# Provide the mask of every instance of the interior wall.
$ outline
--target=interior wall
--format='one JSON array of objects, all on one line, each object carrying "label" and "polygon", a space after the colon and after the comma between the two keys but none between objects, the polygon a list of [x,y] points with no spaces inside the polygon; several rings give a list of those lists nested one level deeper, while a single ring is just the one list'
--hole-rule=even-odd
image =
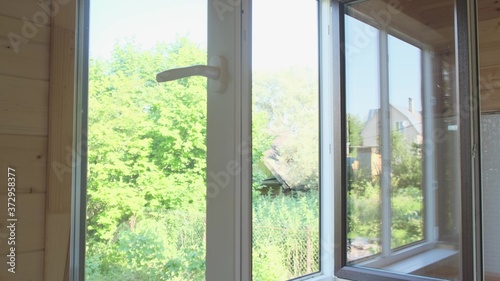
[{"label": "interior wall", "polygon": [[[68,269],[72,170],[73,104],[75,68],[75,26],[76,0],[20,0],[14,1],[0,0],[0,203],[0,280],[21,281],[51,280],[49,281],[68,280]],[[15,169],[15,203],[8,207],[15,208],[14,218],[18,221],[7,221],[7,186],[8,180],[7,171],[9,167]],[[8,271],[10,260],[15,261],[15,268]],[[6,228],[14,222],[15,229]]]},{"label": "interior wall", "polygon": [[500,163],[500,114],[500,2],[495,0],[478,0],[478,45],[480,67],[479,71],[480,85],[480,104],[482,113],[491,113],[482,117],[481,122],[482,168],[484,244],[484,265],[486,273],[486,280],[500,280],[500,269],[498,265],[500,261],[500,244],[497,239],[500,228],[499,218],[500,212],[498,202],[500,202],[500,174],[498,170]]},{"label": "interior wall", "polygon": [[[50,20],[49,16],[33,19],[34,15],[43,10],[37,1],[20,0],[22,1],[0,1],[0,188],[0,265],[0,280],[43,280],[44,263],[45,213],[48,129],[48,117],[50,33]],[[8,245],[8,238],[12,237],[10,229],[5,226],[12,222],[7,222],[7,167],[15,168],[16,189],[15,204],[15,241],[15,245]],[[11,247],[15,247],[15,273],[8,272],[7,262],[11,253]]]},{"label": "interior wall", "polygon": [[500,114],[490,114],[488,115],[483,115],[481,120],[482,126],[482,157],[482,173],[483,195],[483,209],[484,231],[484,240],[485,244],[484,251],[484,263],[485,271],[489,273],[496,273],[500,278],[500,269],[498,265],[500,262],[500,244],[498,240],[500,229],[500,224],[498,219],[500,216],[500,210],[499,206],[500,198],[500,148]]},{"label": "interior wall", "polygon": [[496,0],[478,0],[478,28],[480,75],[481,99],[481,108],[482,112],[496,112],[500,111],[500,2]]}]

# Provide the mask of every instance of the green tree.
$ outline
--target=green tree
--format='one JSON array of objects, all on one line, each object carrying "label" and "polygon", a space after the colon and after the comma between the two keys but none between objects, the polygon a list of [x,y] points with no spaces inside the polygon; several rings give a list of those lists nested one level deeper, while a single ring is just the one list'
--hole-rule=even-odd
[{"label": "green tree", "polygon": [[350,146],[349,152],[350,156],[356,157],[357,153],[357,151],[354,147],[363,145],[363,138],[361,134],[361,133],[363,129],[364,125],[360,118],[357,116],[352,114],[348,114],[347,117],[348,134],[347,141],[349,144],[349,148]]},{"label": "green tree", "polygon": [[151,50],[142,50],[132,42],[116,46],[110,60],[93,59],[90,66],[89,105],[89,129],[88,222],[88,237],[90,241],[109,241],[116,239],[119,226],[141,216],[145,210],[158,209],[204,209],[206,150],[205,144],[206,124],[206,80],[198,77],[160,85],[154,81],[156,73],[179,65],[204,63],[206,56],[204,51],[183,37],[174,44],[170,45],[161,44]]},{"label": "green tree", "polygon": [[421,188],[422,180],[422,165],[421,144],[406,140],[404,135],[400,132],[391,132],[391,165],[392,169],[391,174],[391,184],[394,189],[412,187]]},{"label": "green tree", "polygon": [[254,115],[264,113],[268,119],[266,127],[261,129],[273,140],[265,151],[263,146],[266,142],[261,143],[261,150],[267,153],[267,162],[292,186],[305,185],[311,188],[318,188],[319,148],[318,91],[317,80],[312,70],[297,67],[281,71],[256,73],[254,77],[253,93],[254,105]]}]

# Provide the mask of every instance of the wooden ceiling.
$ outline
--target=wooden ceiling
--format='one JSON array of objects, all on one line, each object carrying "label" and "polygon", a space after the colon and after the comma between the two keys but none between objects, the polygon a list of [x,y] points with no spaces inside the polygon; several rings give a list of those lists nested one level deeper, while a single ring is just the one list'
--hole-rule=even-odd
[{"label": "wooden ceiling", "polygon": [[479,21],[482,21],[494,19],[498,19],[500,15],[500,1],[498,0],[478,0],[478,15]]},{"label": "wooden ceiling", "polygon": [[500,112],[500,0],[478,0],[478,45],[479,55],[480,73],[481,107],[482,112]]}]

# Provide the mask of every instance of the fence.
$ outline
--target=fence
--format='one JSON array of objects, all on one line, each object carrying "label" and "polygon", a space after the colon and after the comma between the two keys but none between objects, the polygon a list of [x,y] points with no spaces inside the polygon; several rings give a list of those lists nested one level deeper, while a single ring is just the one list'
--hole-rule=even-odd
[{"label": "fence", "polygon": [[254,269],[265,268],[265,270],[254,270],[254,280],[272,280],[266,274],[272,275],[278,273],[268,271],[279,271],[281,280],[286,280],[315,272],[319,270],[319,233],[318,228],[302,227],[295,228],[260,226],[254,223],[252,236],[253,240],[253,265]]},{"label": "fence", "polygon": [[[88,256],[94,265],[88,264],[87,279],[92,281],[127,280],[125,276],[131,277],[135,280],[203,281],[205,274],[206,219],[204,213],[185,211],[166,211],[164,212],[148,212],[142,217],[122,227],[114,242],[105,246],[97,256]],[[291,198],[277,199],[254,201],[253,220],[253,247],[252,256],[254,281],[274,281],[285,280],[319,271],[319,231],[318,214],[313,201],[302,201]]]}]

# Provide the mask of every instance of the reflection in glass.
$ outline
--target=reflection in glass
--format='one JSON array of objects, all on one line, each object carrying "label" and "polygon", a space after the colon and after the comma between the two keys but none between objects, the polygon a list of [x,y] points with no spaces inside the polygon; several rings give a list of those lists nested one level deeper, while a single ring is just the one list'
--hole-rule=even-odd
[{"label": "reflection in glass", "polygon": [[[379,195],[380,187],[376,180],[379,176],[381,158],[379,152],[379,143],[380,137],[379,120],[380,103],[378,91],[380,81],[378,62],[378,37],[367,37],[366,42],[362,40],[363,52],[347,53],[346,62],[346,87],[347,97],[346,101],[347,115],[347,163],[349,199],[348,206],[348,217],[349,221],[348,228],[348,260],[357,260],[369,256],[380,254],[380,200]],[[346,30],[353,30],[370,34],[378,34],[376,29],[350,16],[346,16]],[[355,32],[346,32],[346,47],[356,49],[357,37]],[[363,77],[363,84],[357,81],[358,77]]]},{"label": "reflection in glass", "polygon": [[393,1],[369,0],[348,5],[345,10],[346,98],[346,167],[347,209],[347,262],[352,265],[377,268],[395,272],[441,278],[449,280],[459,280],[460,269],[458,244],[460,238],[459,161],[456,100],[458,94],[455,87],[456,64],[454,54],[454,1],[445,1],[440,11],[441,17],[429,17],[432,7],[409,2],[400,3],[392,7]]},{"label": "reflection in glass", "polygon": [[422,172],[422,143],[423,131],[421,77],[421,49],[394,37],[389,35],[388,39],[389,67],[389,106],[390,154],[391,180],[390,185],[392,189],[391,200],[391,248],[402,247],[424,239],[423,226],[423,198],[422,185],[423,181]]},{"label": "reflection in glass", "polygon": [[[265,281],[286,280],[319,271],[319,170],[318,47],[318,14],[317,1],[294,1],[262,0],[252,2],[253,25],[252,30],[252,96],[253,102],[252,111],[253,179],[252,242],[253,280]],[[276,21],[276,11],[282,11],[280,18]]]}]

